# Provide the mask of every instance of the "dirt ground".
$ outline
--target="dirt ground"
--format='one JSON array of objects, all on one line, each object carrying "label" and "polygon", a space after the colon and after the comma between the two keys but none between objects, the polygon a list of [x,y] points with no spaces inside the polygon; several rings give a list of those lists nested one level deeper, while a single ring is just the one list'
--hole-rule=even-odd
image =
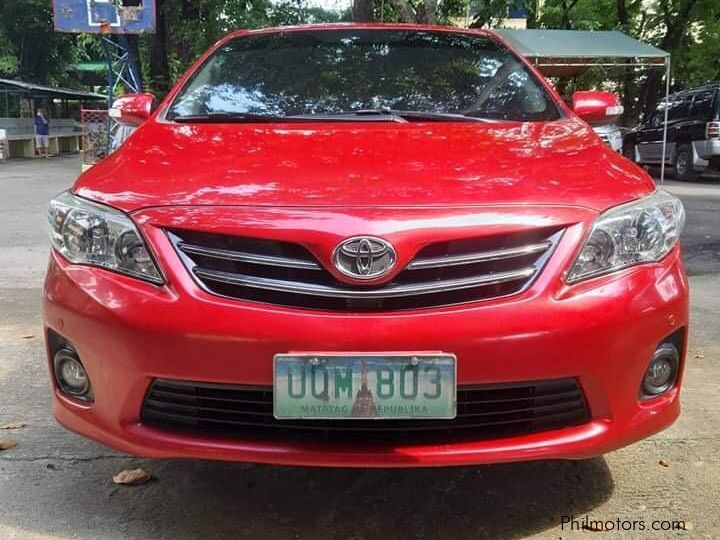
[{"label": "dirt ground", "polygon": [[[720,201],[720,181],[705,180],[693,184],[668,182],[667,187],[684,199],[689,216],[684,241],[692,289],[692,327],[681,418],[673,427],[647,440],[601,458],[579,462],[543,462],[429,470],[357,470],[275,467],[196,461],[151,461],[124,456],[62,430],[52,419],[40,324],[40,287],[48,248],[44,219],[47,199],[69,186],[79,170],[78,157],[43,160],[13,160],[0,166],[0,422],[27,421],[26,428],[0,432],[0,439],[14,438],[18,446],[0,453],[0,540],[11,539],[242,539],[359,539],[440,538],[444,539],[581,538],[720,538],[719,496],[720,492]],[[112,474],[139,465],[157,478],[142,487],[123,487],[112,484]],[[573,516],[581,526],[583,518],[613,522],[613,531],[571,530],[562,516]],[[683,531],[651,530],[671,526],[672,521],[684,521]]]}]

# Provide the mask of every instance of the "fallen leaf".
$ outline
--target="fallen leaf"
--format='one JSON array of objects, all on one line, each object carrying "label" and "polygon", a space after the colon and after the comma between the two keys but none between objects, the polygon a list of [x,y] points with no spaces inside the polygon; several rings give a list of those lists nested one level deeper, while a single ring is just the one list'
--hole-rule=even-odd
[{"label": "fallen leaf", "polygon": [[26,422],[18,421],[16,422],[11,422],[6,424],[0,425],[0,430],[4,430],[19,429],[27,426]]},{"label": "fallen leaf", "polygon": [[124,470],[113,476],[113,481],[115,484],[128,485],[141,485],[151,480],[153,477],[142,469],[131,469]]},{"label": "fallen leaf", "polygon": [[23,335],[22,338],[24,340],[34,339],[36,335],[30,334],[26,335]]},{"label": "fallen leaf", "polygon": [[0,451],[11,449],[17,445],[16,441],[7,439],[8,440],[4,440],[0,439]]},{"label": "fallen leaf", "polygon": [[701,350],[697,350],[694,356],[694,358],[699,359],[703,359],[705,358],[704,351],[700,349]]},{"label": "fallen leaf", "polygon": [[659,465],[666,468],[670,467],[670,466],[669,462],[666,461],[661,459],[658,463]]}]

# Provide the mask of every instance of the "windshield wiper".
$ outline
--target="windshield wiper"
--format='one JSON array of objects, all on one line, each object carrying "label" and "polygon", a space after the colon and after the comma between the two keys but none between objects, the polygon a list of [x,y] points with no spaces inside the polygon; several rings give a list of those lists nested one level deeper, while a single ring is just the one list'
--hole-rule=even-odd
[{"label": "windshield wiper", "polygon": [[212,112],[214,113],[201,114],[179,115],[168,116],[168,120],[183,123],[253,123],[276,122],[290,121],[294,120],[282,116],[263,114],[224,112]]},{"label": "windshield wiper", "polygon": [[492,120],[484,118],[467,116],[462,114],[434,112],[430,111],[418,111],[400,110],[384,107],[374,109],[365,109],[336,113],[337,116],[353,115],[360,116],[377,116],[386,117],[390,120],[395,119],[395,121],[433,121],[437,122],[448,121],[475,122],[492,122]]},{"label": "windshield wiper", "polygon": [[384,121],[397,122],[420,121],[432,121],[436,122],[449,121],[478,122],[493,122],[489,119],[469,116],[460,114],[423,111],[409,111],[386,108],[364,109],[346,111],[285,116],[266,114],[231,112],[214,112],[203,114],[175,115],[168,115],[168,120],[180,123],[266,123],[347,121]]}]

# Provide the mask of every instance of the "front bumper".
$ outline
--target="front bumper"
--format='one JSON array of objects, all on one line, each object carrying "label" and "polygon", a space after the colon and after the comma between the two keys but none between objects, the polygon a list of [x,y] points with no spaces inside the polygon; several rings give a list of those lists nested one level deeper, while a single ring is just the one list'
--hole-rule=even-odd
[{"label": "front bumper", "polygon": [[[638,399],[641,378],[658,343],[688,324],[687,281],[677,248],[661,263],[644,265],[571,287],[564,286],[558,276],[571,258],[583,230],[569,230],[544,272],[528,290],[512,297],[438,309],[359,315],[318,312],[226,300],[201,291],[169,256],[161,261],[174,278],[169,286],[157,287],[96,268],[70,265],[56,253],[51,256],[44,294],[45,325],[74,344],[91,378],[96,401],[88,405],[70,399],[54,388],[54,415],[63,426],[84,436],[130,454],[162,458],[186,457],[296,465],[369,467],[444,466],[552,458],[582,459],[600,455],[656,433],[678,417],[680,380],[668,394],[645,402]],[[310,351],[447,351],[457,355],[459,385],[578,377],[593,418],[584,425],[520,436],[440,445],[346,445],[329,442],[303,442],[242,440],[177,433],[145,426],[140,419],[141,406],[153,378],[269,386],[272,382],[272,358],[277,352]]]}]

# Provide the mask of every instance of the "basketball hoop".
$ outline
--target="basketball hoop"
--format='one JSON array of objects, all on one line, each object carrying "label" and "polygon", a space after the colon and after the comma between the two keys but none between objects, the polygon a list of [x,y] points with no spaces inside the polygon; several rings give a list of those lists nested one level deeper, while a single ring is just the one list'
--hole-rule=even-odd
[{"label": "basketball hoop", "polygon": [[124,35],[131,34],[154,33],[156,25],[156,0],[53,0],[54,22],[55,31],[74,33],[91,33],[104,35],[113,34]]}]

